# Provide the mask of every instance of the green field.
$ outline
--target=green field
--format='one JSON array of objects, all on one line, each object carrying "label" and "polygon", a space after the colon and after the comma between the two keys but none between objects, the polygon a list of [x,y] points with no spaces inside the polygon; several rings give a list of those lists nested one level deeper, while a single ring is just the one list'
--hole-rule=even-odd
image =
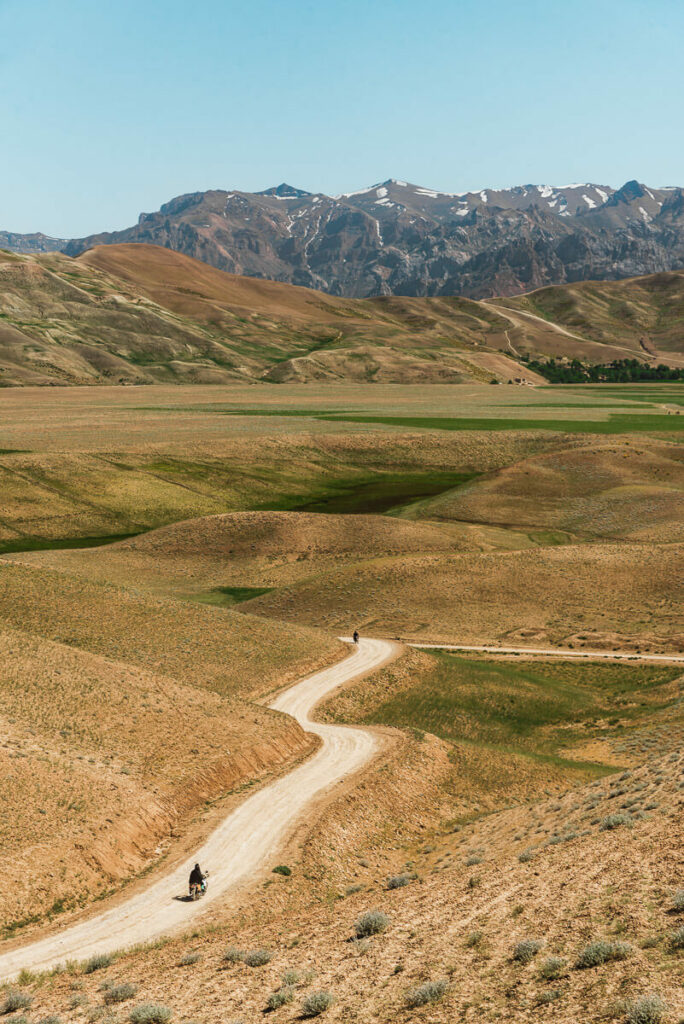
[{"label": "green field", "polygon": [[440,651],[430,655],[431,669],[392,697],[366,707],[361,719],[366,723],[426,731],[452,742],[465,742],[556,761],[565,761],[557,751],[595,736],[606,737],[606,724],[610,734],[620,738],[651,718],[655,711],[674,705],[675,701],[667,685],[682,674],[679,668],[587,663],[534,662],[525,664],[464,657]]}]

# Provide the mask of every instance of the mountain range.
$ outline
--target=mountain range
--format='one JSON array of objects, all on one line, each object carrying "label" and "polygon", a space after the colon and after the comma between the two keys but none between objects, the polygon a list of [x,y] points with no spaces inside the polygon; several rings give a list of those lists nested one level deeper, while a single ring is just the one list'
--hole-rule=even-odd
[{"label": "mountain range", "polygon": [[75,257],[93,246],[124,243],[148,243],[173,249],[228,272],[303,286],[346,297],[459,295],[475,298],[512,295],[544,286],[592,279],[609,280],[684,268],[684,191],[681,187],[653,188],[632,180],[618,189],[596,184],[528,185],[509,189],[450,194],[392,179],[365,189],[332,197],[283,184],[257,193],[217,190],[187,194],[173,199],[156,212],[141,214],[137,224],[127,229],[68,240],[0,232],[0,246],[23,254],[59,250]]}]

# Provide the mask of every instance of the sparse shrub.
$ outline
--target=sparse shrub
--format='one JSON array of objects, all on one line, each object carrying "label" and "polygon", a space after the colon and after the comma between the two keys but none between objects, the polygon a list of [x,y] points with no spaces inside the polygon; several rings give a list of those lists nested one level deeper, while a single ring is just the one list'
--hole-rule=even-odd
[{"label": "sparse shrub", "polygon": [[512,959],[523,964],[529,964],[542,947],[542,942],[535,939],[526,939],[517,943],[512,954]]},{"label": "sparse shrub", "polygon": [[225,951],[223,957],[224,962],[233,963],[242,962],[244,955],[243,951],[235,947],[228,947]]},{"label": "sparse shrub", "polygon": [[172,1018],[172,1009],[159,1004],[145,1003],[134,1008],[129,1015],[130,1024],[166,1024]]},{"label": "sparse shrub", "polygon": [[41,1018],[38,1024],[62,1024],[62,1018],[58,1015],[48,1015],[47,1017]]},{"label": "sparse shrub", "polygon": [[409,1008],[417,1008],[427,1004],[437,1002],[441,1000],[445,994],[447,989],[447,982],[444,978],[440,980],[428,982],[408,992],[405,998],[406,1004]]},{"label": "sparse shrub", "polygon": [[137,993],[138,988],[135,984],[129,983],[124,983],[110,987],[104,994],[104,1002],[109,1005],[120,1003],[132,998]]},{"label": "sparse shrub", "polygon": [[6,995],[4,1000],[0,1008],[0,1014],[5,1015],[19,1010],[28,1009],[31,1005],[33,1000],[30,994],[16,990],[9,990]]},{"label": "sparse shrub", "polygon": [[406,873],[388,877],[386,882],[386,886],[388,890],[398,889],[409,885],[416,877],[415,873]]},{"label": "sparse shrub", "polygon": [[349,886],[345,890],[345,896],[349,896],[361,891],[366,887],[362,884],[354,884]]},{"label": "sparse shrub", "polygon": [[530,862],[534,858],[535,854],[531,848],[527,848],[520,853],[518,857],[519,862],[524,863]]},{"label": "sparse shrub", "polygon": [[627,1019],[628,1024],[659,1024],[663,1019],[667,1009],[663,1001],[659,995],[654,994],[639,997],[628,1008]]},{"label": "sparse shrub", "polygon": [[307,1018],[312,1018],[318,1016],[330,1008],[334,1001],[334,996],[327,990],[320,991],[311,993],[304,998],[301,1008],[301,1016]]},{"label": "sparse shrub", "polygon": [[29,1018],[24,1014],[22,1014],[11,1018],[11,1024],[29,1024]]},{"label": "sparse shrub", "polygon": [[608,962],[625,960],[632,954],[633,948],[629,943],[618,941],[597,940],[586,946],[580,953],[575,965],[577,969],[591,968]]},{"label": "sparse shrub", "polygon": [[474,889],[478,887],[481,883],[481,879],[477,876],[471,876],[469,879],[467,884],[469,889]]},{"label": "sparse shrub", "polygon": [[544,960],[540,967],[540,976],[546,980],[557,980],[562,974],[566,965],[565,959],[557,956],[550,956]]},{"label": "sparse shrub", "polygon": [[282,986],[287,986],[292,987],[298,985],[301,979],[299,971],[294,970],[286,970],[282,976]]},{"label": "sparse shrub", "polygon": [[660,936],[653,934],[655,935],[647,936],[641,943],[641,948],[646,949],[654,948],[658,946],[660,942]]},{"label": "sparse shrub", "polygon": [[684,926],[675,930],[670,936],[669,945],[672,950],[684,949]]},{"label": "sparse shrub", "polygon": [[284,865],[278,865],[273,868],[273,873],[275,873],[287,877],[291,876],[292,870],[288,866]]},{"label": "sparse shrub", "polygon": [[110,966],[112,962],[112,956],[108,954],[98,954],[90,958],[85,964],[82,971],[87,975],[106,968]]},{"label": "sparse shrub", "polygon": [[672,907],[673,911],[678,912],[684,912],[684,889],[679,889],[674,893],[672,901]]},{"label": "sparse shrub", "polygon": [[242,960],[248,967],[256,967],[263,966],[270,962],[272,958],[272,953],[265,949],[259,949],[257,950],[249,951],[243,954]]},{"label": "sparse shrub", "polygon": [[473,948],[479,945],[483,937],[483,932],[479,930],[469,934],[465,940],[465,944],[467,948]]},{"label": "sparse shrub", "polygon": [[179,962],[179,966],[189,966],[197,964],[201,959],[201,954],[197,952],[192,952],[185,955],[181,958]]},{"label": "sparse shrub", "polygon": [[269,995],[266,1006],[269,1011],[275,1010],[283,1006],[293,1002],[294,996],[293,986],[284,985],[279,989]]},{"label": "sparse shrub", "polygon": [[[69,1003],[69,1009],[75,1009],[88,1005],[88,999],[86,995],[82,993],[79,994],[75,994],[71,999]],[[13,1019],[12,1024],[16,1024],[16,1019]]]},{"label": "sparse shrub", "polygon": [[389,919],[387,915],[378,910],[373,910],[365,913],[360,916],[355,923],[354,928],[356,938],[364,938],[384,932],[389,924]]},{"label": "sparse shrub", "polygon": [[549,1004],[561,998],[562,994],[561,989],[549,989],[539,995],[538,1000],[539,1004]]},{"label": "sparse shrub", "polygon": [[477,855],[473,855],[468,857],[465,862],[465,866],[474,866],[479,864],[483,862],[483,858]]},{"label": "sparse shrub", "polygon": [[628,827],[632,827],[634,822],[632,816],[626,813],[616,812],[605,817],[600,824],[600,831],[608,831],[616,829],[623,826]]}]

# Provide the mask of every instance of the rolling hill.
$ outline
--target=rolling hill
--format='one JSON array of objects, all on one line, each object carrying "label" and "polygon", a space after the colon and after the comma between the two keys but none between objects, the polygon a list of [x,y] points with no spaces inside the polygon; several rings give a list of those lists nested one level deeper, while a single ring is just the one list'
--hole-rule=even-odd
[{"label": "rolling hill", "polygon": [[596,364],[627,358],[684,366],[684,342],[681,331],[684,273],[673,273],[610,284],[573,285],[531,293],[518,299],[481,302],[459,297],[343,299],[292,285],[229,274],[170,249],[142,244],[99,246],[75,258],[62,254],[19,255],[0,252],[0,385],[190,383],[347,381],[389,383],[445,383],[502,381],[522,377],[531,383],[544,383],[544,378],[519,362],[525,357],[579,358]]}]

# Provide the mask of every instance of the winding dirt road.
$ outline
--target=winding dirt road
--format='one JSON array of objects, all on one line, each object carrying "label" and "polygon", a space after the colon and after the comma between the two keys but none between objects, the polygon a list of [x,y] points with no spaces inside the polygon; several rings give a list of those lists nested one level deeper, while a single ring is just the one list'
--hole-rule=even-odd
[{"label": "winding dirt road", "polygon": [[[341,685],[372,671],[394,658],[398,645],[384,639],[363,639],[343,661],[304,679],[284,692],[269,706],[294,717],[306,730],[321,736],[322,744],[314,756],[290,772],[252,795],[230,814],[191,858],[118,906],[28,944],[0,955],[0,981],[11,980],[22,968],[45,970],[70,960],[82,960],[98,953],[111,952],[187,928],[212,902],[250,878],[270,860],[312,801],[335,783],[366,765],[379,747],[380,740],[367,730],[318,723],[309,718],[316,704]],[[202,902],[190,903],[178,898],[186,894],[189,871],[196,860],[210,872],[210,885]]]},{"label": "winding dirt road", "polygon": [[684,655],[639,653],[627,651],[611,651],[546,647],[539,648],[493,645],[463,645],[444,643],[426,643],[403,641],[407,646],[419,649],[447,650],[499,654],[526,655],[559,657],[564,660],[573,659],[595,659],[641,661],[661,663],[684,664]]}]

